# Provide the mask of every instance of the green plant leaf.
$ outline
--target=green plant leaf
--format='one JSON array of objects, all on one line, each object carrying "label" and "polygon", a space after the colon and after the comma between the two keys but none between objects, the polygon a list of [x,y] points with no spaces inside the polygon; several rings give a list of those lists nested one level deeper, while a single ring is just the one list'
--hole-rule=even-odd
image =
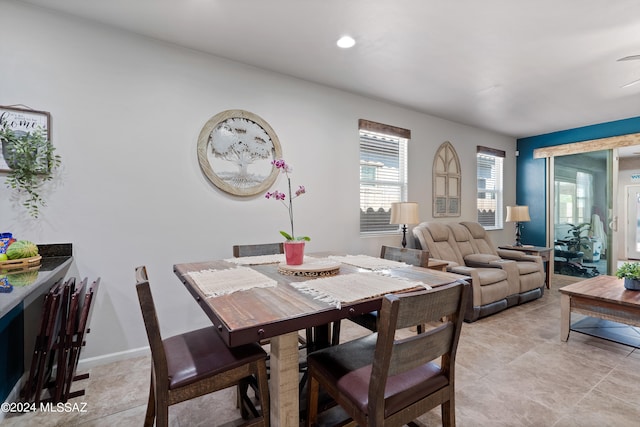
[{"label": "green plant leaf", "polygon": [[39,208],[46,205],[39,192],[41,184],[52,179],[52,173],[61,163],[61,157],[54,153],[55,149],[51,143],[46,137],[46,132],[41,128],[23,135],[18,135],[5,124],[0,130],[0,141],[4,147],[5,160],[11,168],[5,182],[8,187],[26,195],[26,199],[22,204],[33,218],[39,218]]}]

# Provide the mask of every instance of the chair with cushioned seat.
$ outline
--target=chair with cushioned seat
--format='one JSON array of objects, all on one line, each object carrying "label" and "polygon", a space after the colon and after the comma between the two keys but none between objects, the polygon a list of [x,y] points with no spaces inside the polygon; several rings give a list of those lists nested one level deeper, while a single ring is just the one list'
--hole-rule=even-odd
[{"label": "chair with cushioned seat", "polygon": [[492,264],[487,264],[487,268],[467,266],[461,250],[471,251],[470,235],[464,227],[458,224],[450,224],[438,222],[424,222],[413,228],[412,232],[415,239],[416,247],[428,250],[432,258],[448,262],[447,271],[471,277],[472,294],[465,312],[465,320],[471,322],[505,309],[509,306],[507,297],[513,293],[508,279],[510,274],[516,282],[513,286],[517,289],[517,272],[514,265],[510,269],[507,262],[496,262]]},{"label": "chair with cushioned seat", "polygon": [[544,266],[541,257],[533,255],[529,255],[523,252],[504,249],[497,249],[485,229],[479,223],[466,221],[459,223],[466,228],[469,232],[473,249],[477,254],[488,255],[495,258],[514,261],[517,267],[518,275],[518,288],[517,290],[518,304],[539,298],[543,295],[545,282],[545,277]]},{"label": "chair with cushioned seat", "polygon": [[[158,320],[145,267],[137,267],[136,272],[136,288],[147,334],[151,349],[152,365],[149,397],[144,426],[152,426],[155,418],[156,426],[168,426],[168,406],[237,385],[242,417],[247,419],[250,410],[255,418],[245,423],[246,426],[269,426],[269,397],[266,368],[266,352],[256,343],[231,348],[227,347],[215,328],[211,326],[162,339]],[[246,394],[247,385],[253,375],[257,379],[259,392],[258,396],[261,406],[261,414],[259,414]]]},{"label": "chair with cushioned seat", "polygon": [[[353,421],[350,425],[371,426],[400,426],[410,423],[421,415],[440,405],[444,426],[455,426],[455,357],[463,320],[464,309],[470,286],[465,283],[454,283],[430,290],[401,294],[386,295],[383,299],[378,332],[343,344],[314,352],[308,356],[309,384],[306,426],[313,426],[317,420],[319,389],[326,391],[346,412]],[[403,338],[395,338],[398,330],[421,324],[436,324],[433,328],[423,333]]]}]

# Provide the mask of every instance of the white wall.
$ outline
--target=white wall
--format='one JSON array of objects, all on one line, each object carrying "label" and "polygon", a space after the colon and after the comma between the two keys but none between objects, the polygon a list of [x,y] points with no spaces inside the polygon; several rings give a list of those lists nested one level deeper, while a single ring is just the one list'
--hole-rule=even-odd
[{"label": "white wall", "polygon": [[[305,184],[308,194],[296,201],[296,230],[313,238],[308,250],[334,250],[378,255],[381,243],[398,245],[401,237],[359,238],[358,119],[363,118],[412,130],[409,152],[409,199],[419,202],[422,220],[431,220],[431,167],[436,149],[446,140],[451,141],[461,158],[463,175],[461,220],[475,220],[475,145],[505,149],[506,205],[515,203],[515,139],[411,111],[397,106],[287,77],[84,21],[7,1],[0,3],[0,105],[22,104],[52,113],[52,140],[62,158],[64,168],[46,195],[48,204],[38,221],[30,220],[12,200],[10,190],[0,184],[0,229],[39,243],[73,242],[75,260],[71,275],[103,279],[84,357],[102,356],[147,346],[134,287],[134,266],[147,264],[164,331],[167,335],[208,324],[205,317],[172,272],[173,263],[230,257],[232,244],[279,241],[278,230],[286,229],[288,220],[285,208],[260,196],[239,199],[219,191],[205,179],[197,163],[196,145],[199,132],[208,119],[224,109],[245,109],[262,117],[273,127],[281,142],[285,159],[294,165],[293,184]],[[507,243],[513,240],[513,229],[509,223],[505,230],[492,233],[495,243]]]}]

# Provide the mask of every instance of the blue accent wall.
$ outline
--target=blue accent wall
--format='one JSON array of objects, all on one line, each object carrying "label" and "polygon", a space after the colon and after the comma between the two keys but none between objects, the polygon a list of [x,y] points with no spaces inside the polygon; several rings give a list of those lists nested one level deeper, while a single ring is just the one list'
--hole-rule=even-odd
[{"label": "blue accent wall", "polygon": [[517,149],[519,153],[517,160],[516,204],[521,205],[528,205],[530,210],[531,222],[525,223],[522,228],[522,241],[527,244],[544,246],[546,242],[546,159],[533,159],[533,151],[538,148],[546,147],[610,137],[636,133],[640,133],[640,116],[627,119],[598,124],[540,135],[517,139]]}]

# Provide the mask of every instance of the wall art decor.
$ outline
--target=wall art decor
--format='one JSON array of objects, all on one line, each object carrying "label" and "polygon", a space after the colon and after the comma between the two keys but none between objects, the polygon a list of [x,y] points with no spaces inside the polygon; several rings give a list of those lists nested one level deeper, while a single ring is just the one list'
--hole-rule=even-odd
[{"label": "wall art decor", "polygon": [[[7,129],[13,132],[16,137],[24,136],[28,133],[41,132],[47,141],[51,141],[50,113],[45,111],[39,111],[20,106],[0,106],[0,129]],[[6,172],[11,169],[6,160],[8,157],[9,143],[4,141],[0,150],[0,172]]]},{"label": "wall art decor", "polygon": [[199,164],[206,177],[218,188],[228,193],[239,196],[251,196],[262,193],[272,185],[278,176],[278,169],[273,166],[271,161],[282,157],[282,150],[276,133],[267,122],[255,114],[242,110],[227,110],[217,114],[207,121],[201,131],[198,139],[197,152]]},{"label": "wall art decor", "polygon": [[432,181],[433,189],[433,217],[455,217],[461,215],[460,197],[461,191],[461,171],[459,158],[452,144],[448,140],[439,147],[434,159],[433,166],[433,177]]}]

